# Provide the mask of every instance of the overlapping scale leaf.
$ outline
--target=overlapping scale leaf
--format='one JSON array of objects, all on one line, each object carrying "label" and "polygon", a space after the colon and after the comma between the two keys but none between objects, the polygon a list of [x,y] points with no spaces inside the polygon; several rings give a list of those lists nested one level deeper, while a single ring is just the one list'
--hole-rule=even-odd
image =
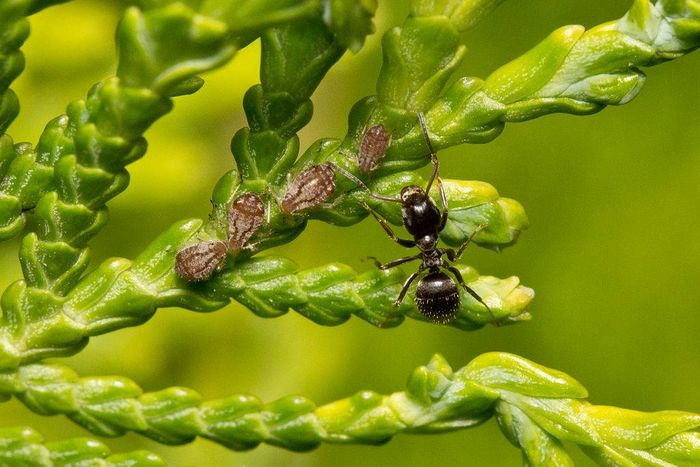
[{"label": "overlapping scale leaf", "polygon": [[411,14],[414,16],[445,16],[449,18],[459,32],[463,32],[475,25],[494,10],[498,6],[505,0],[432,0],[428,1],[420,0],[414,0],[410,2],[411,6]]},{"label": "overlapping scale leaf", "polygon": [[[488,142],[499,135],[505,122],[520,122],[556,112],[584,115],[596,112],[608,105],[622,105],[633,99],[644,84],[645,76],[638,68],[680,57],[700,46],[700,11],[694,0],[673,0],[665,1],[635,0],[631,10],[621,19],[586,30],[581,26],[576,25],[559,28],[528,52],[499,68],[483,81],[475,78],[462,78],[455,81],[427,107],[409,109],[427,111],[427,120],[434,146],[438,148],[459,144]],[[415,162],[413,167],[427,163],[422,134],[416,120],[405,114],[396,117],[400,122],[386,160],[392,163],[401,157]],[[452,15],[458,2],[445,1],[417,2],[416,12],[422,14],[440,12],[444,15]],[[392,63],[399,63],[399,53],[388,38],[386,52],[389,56],[385,67],[388,71]],[[465,9],[484,7],[484,12],[499,2],[464,1]],[[399,106],[398,100],[393,98],[391,106]],[[396,169],[409,167],[397,163]],[[400,74],[391,77],[400,81]]]},{"label": "overlapping scale leaf", "polygon": [[[405,304],[396,310],[393,306],[406,276],[399,270],[383,272],[376,270],[358,275],[348,266],[333,264],[300,272],[294,263],[284,258],[264,257],[249,260],[239,264],[237,268],[222,273],[213,279],[210,289],[220,295],[233,297],[261,317],[275,317],[284,314],[291,308],[317,323],[325,325],[341,324],[354,315],[378,327],[392,327],[400,324],[405,316],[426,320],[417,310],[411,298],[407,297]],[[466,282],[484,298],[498,321],[508,323],[529,319],[526,309],[534,295],[531,289],[520,285],[517,278],[501,279],[480,276],[473,268],[461,268]],[[469,295],[465,293],[462,298],[462,307],[455,320],[451,325],[466,330],[476,329],[493,320],[487,310]]]},{"label": "overlapping scale leaf", "polygon": [[[118,78],[109,78],[94,86],[85,100],[75,101],[68,106],[66,115],[53,120],[42,135],[35,150],[29,144],[16,145],[7,137],[2,136],[0,170],[4,175],[0,185],[0,214],[5,213],[5,227],[0,230],[11,237],[23,228],[24,210],[35,209],[36,232],[26,236],[22,243],[21,260],[25,280],[14,284],[4,296],[0,338],[0,368],[49,356],[72,354],[84,346],[89,336],[127,325],[140,324],[151,316],[158,306],[183,304],[195,309],[210,309],[226,302],[189,292],[173,274],[173,255],[194,232],[190,229],[183,239],[177,230],[154,243],[160,248],[176,248],[165,257],[166,267],[158,263],[158,251],[150,250],[131,267],[119,260],[108,262],[84,280],[85,286],[74,288],[88,266],[87,243],[106,222],[105,203],[126,188],[129,179],[124,166],[142,156],[146,147],[142,134],[152,123],[171,109],[172,103],[166,95],[176,94],[172,89],[184,90],[182,82],[230,57],[235,39],[227,22],[205,16],[181,3],[166,2],[143,11],[131,7],[119,27],[118,39],[123,56]],[[275,5],[269,4],[260,13],[266,14],[256,20],[258,34],[269,25],[284,21]],[[292,14],[287,20],[319,14],[318,9],[307,9]],[[107,305],[100,293],[106,289],[110,293]],[[61,298],[70,293],[68,301]]]},{"label": "overlapping scale leaf", "polygon": [[30,13],[31,1],[19,1],[5,1],[0,6],[0,137],[4,134],[7,128],[16,117],[19,111],[19,104],[16,94],[9,87],[24,69],[24,57],[20,49],[29,34],[29,24],[26,18]]},{"label": "overlapping scale leaf", "polygon": [[[266,404],[251,395],[238,395],[207,401],[191,389],[175,387],[145,394],[133,381],[120,377],[80,377],[67,367],[59,365],[28,365],[16,372],[0,373],[0,396],[16,396],[35,412],[46,415],[64,414],[94,433],[110,436],[132,431],[166,444],[183,444],[201,436],[236,450],[246,450],[265,443],[297,451],[313,449],[322,443],[381,444],[400,432],[422,434],[437,433],[473,427],[495,416],[505,436],[522,451],[525,465],[574,465],[563,446],[573,443],[602,465],[695,465],[700,458],[699,439],[700,415],[673,411],[646,413],[617,408],[591,405],[585,400],[586,390],[570,376],[511,354],[488,352],[455,372],[442,356],[436,354],[427,365],[414,369],[404,390],[386,395],[369,390],[359,392],[350,397],[317,407],[311,400],[301,396],[287,396]],[[35,433],[25,430],[0,430],[0,455],[18,456],[13,446],[42,442]],[[99,445],[93,445],[94,450],[75,450],[73,455],[107,451]],[[41,453],[40,447],[35,446],[27,452]]]},{"label": "overlapping scale leaf", "polygon": [[375,29],[372,19],[377,8],[377,0],[324,0],[323,4],[324,12],[324,20],[333,31],[338,43],[351,51],[356,52],[363,46],[366,36],[373,33]]},{"label": "overlapping scale leaf", "polygon": [[97,465],[108,467],[127,467],[135,465],[146,467],[160,467],[165,466],[164,461],[154,454],[146,451],[137,451],[119,454],[112,454],[107,446],[100,442],[89,438],[76,438],[58,441],[48,442],[37,432],[28,427],[0,428],[0,464],[7,465],[20,465],[29,467],[52,466],[59,465],[68,467],[72,466]]},{"label": "overlapping scale leaf", "polygon": [[[182,82],[202,72],[220,65],[231,57],[236,52],[236,47],[231,41],[227,25],[220,21],[201,15],[182,3],[174,3],[157,9],[144,12],[132,6],[125,14],[118,32],[118,39],[120,46],[119,68],[117,74],[128,87],[152,89],[163,95],[173,95],[192,92],[192,88],[179,86]],[[192,82],[198,88],[201,84]]]}]

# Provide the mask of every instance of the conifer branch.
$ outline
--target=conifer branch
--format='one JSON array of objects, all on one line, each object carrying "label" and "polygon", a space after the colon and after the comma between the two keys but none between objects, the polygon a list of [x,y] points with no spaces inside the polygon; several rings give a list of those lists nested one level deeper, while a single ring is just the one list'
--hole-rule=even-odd
[{"label": "conifer branch", "polygon": [[235,450],[248,450],[265,443],[297,451],[312,450],[322,443],[362,444],[382,444],[398,433],[432,434],[474,427],[495,416],[503,432],[515,446],[521,448],[526,465],[573,465],[561,443],[565,442],[577,445],[588,455],[603,465],[691,465],[700,462],[700,415],[676,411],[647,413],[587,403],[587,390],[570,376],[508,353],[487,353],[478,357],[455,372],[438,354],[425,366],[415,369],[408,380],[405,390],[386,395],[367,390],[342,400],[319,406],[303,396],[288,396],[266,404],[253,396],[240,394],[208,401],[191,389],[176,387],[146,394],[131,380],[121,377],[80,377],[63,365],[28,365],[18,372],[0,376],[0,394],[17,397],[32,410],[43,415],[65,415],[90,431],[101,436],[119,436],[131,430],[165,444],[185,444],[200,436]]}]

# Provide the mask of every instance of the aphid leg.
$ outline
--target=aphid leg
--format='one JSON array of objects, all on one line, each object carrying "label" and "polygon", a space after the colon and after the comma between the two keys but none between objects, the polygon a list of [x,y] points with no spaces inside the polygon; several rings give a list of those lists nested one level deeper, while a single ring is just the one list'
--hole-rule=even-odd
[{"label": "aphid leg", "polygon": [[337,149],[339,153],[351,159],[354,159],[356,156],[344,148],[340,147]]},{"label": "aphid leg", "polygon": [[454,262],[459,260],[462,255],[470,243],[471,243],[478,233],[489,225],[485,223],[476,227],[469,237],[460,247],[456,252],[451,249],[445,249],[444,251],[450,261]]},{"label": "aphid leg", "polygon": [[401,199],[397,198],[388,197],[373,193],[365,183],[353,174],[333,163],[328,164],[332,165],[335,171],[340,173],[347,178],[356,183],[359,187],[365,191],[372,197],[378,200],[385,201],[401,203]]},{"label": "aphid leg", "polygon": [[411,285],[416,279],[424,268],[420,267],[419,270],[411,274],[406,280],[403,285],[399,295],[393,305],[394,308],[397,308],[401,304]]},{"label": "aphid leg", "polygon": [[368,256],[367,259],[371,259],[379,270],[385,270],[393,268],[398,266],[421,258],[420,254],[417,255],[401,258],[382,264],[376,257],[372,256]]},{"label": "aphid leg", "polygon": [[254,243],[252,243],[246,244],[241,250],[255,251],[255,250],[262,242],[262,240]]},{"label": "aphid leg", "polygon": [[325,202],[320,204],[316,206],[324,209],[332,210],[347,199],[347,196],[339,195],[334,200],[330,202]]},{"label": "aphid leg", "polygon": [[461,274],[457,268],[452,266],[447,266],[447,269],[454,275],[458,282],[464,289],[468,293],[476,300],[485,307],[491,316],[494,323],[499,324],[496,322],[496,318],[491,309],[475,291],[466,285]]},{"label": "aphid leg", "polygon": [[364,207],[379,223],[391,239],[400,245],[406,247],[414,247],[416,244],[414,240],[402,239],[397,236],[393,231],[386,221],[368,205],[361,201],[360,202]]}]

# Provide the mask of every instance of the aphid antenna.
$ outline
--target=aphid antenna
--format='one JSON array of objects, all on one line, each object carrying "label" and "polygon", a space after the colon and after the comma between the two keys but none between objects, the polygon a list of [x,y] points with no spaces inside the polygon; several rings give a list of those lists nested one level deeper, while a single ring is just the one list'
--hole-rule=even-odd
[{"label": "aphid antenna", "polygon": [[378,200],[384,201],[401,203],[401,200],[398,198],[389,197],[377,194],[372,192],[368,186],[361,180],[353,174],[334,163],[330,162],[329,164],[333,166],[334,170],[340,173],[347,178],[355,183],[359,187],[368,193],[372,197]]},{"label": "aphid antenna", "polygon": [[367,130],[368,129],[377,110],[379,106],[378,105],[374,105],[366,120],[365,120],[361,134],[364,135]]},{"label": "aphid antenna", "polygon": [[[283,193],[278,190],[275,190],[272,186],[268,184],[265,188],[265,192],[267,193],[266,199],[267,203],[266,216],[266,221],[268,225],[271,221],[272,209],[272,204],[273,200],[278,206],[283,198]],[[287,176],[289,180],[289,173]]]},{"label": "aphid antenna", "polygon": [[[373,118],[379,107],[379,105],[375,105],[372,110],[370,114],[365,122],[362,132],[363,136],[368,129],[369,128]],[[394,128],[387,128],[387,130],[390,130],[389,135],[389,144],[393,138],[393,134]],[[383,126],[383,122],[379,122],[382,123]]]},{"label": "aphid antenna", "polygon": [[338,150],[339,153],[351,159],[357,156],[346,149],[341,147],[339,147]]},{"label": "aphid antenna", "polygon": [[271,196],[268,196],[267,199],[266,219],[266,222],[268,225],[271,221],[271,211],[272,205],[271,200]]}]

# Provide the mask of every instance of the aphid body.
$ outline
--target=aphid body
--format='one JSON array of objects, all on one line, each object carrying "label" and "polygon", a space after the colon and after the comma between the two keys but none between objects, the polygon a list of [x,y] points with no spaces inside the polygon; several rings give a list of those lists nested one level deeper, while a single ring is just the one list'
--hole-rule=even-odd
[{"label": "aphid body", "polygon": [[197,243],[184,248],[177,253],[175,268],[176,273],[182,278],[190,282],[196,282],[208,280],[219,267],[223,264],[228,248],[225,242],[218,240],[213,241],[206,241]]},{"label": "aphid body", "polygon": [[210,279],[213,274],[223,266],[227,253],[235,253],[247,247],[249,241],[262,225],[264,218],[264,206],[258,195],[254,193],[246,193],[236,198],[229,208],[228,217],[228,241],[212,240],[199,242],[181,249],[176,255],[175,270],[178,276],[189,282],[198,282]]},{"label": "aphid body", "polygon": [[386,128],[381,123],[368,129],[363,136],[358,155],[358,166],[363,173],[368,173],[376,169],[387,150],[389,146],[391,138]]},{"label": "aphid body", "polygon": [[323,164],[313,165],[304,170],[292,181],[287,190],[280,205],[281,211],[285,214],[292,214],[315,207],[327,200],[334,192],[336,187],[335,180],[335,173],[332,164]]},{"label": "aphid body", "polygon": [[231,205],[228,215],[228,235],[229,251],[235,252],[244,248],[250,239],[259,229],[263,225],[265,211],[263,202],[257,194],[253,193],[245,193],[237,198]]}]

